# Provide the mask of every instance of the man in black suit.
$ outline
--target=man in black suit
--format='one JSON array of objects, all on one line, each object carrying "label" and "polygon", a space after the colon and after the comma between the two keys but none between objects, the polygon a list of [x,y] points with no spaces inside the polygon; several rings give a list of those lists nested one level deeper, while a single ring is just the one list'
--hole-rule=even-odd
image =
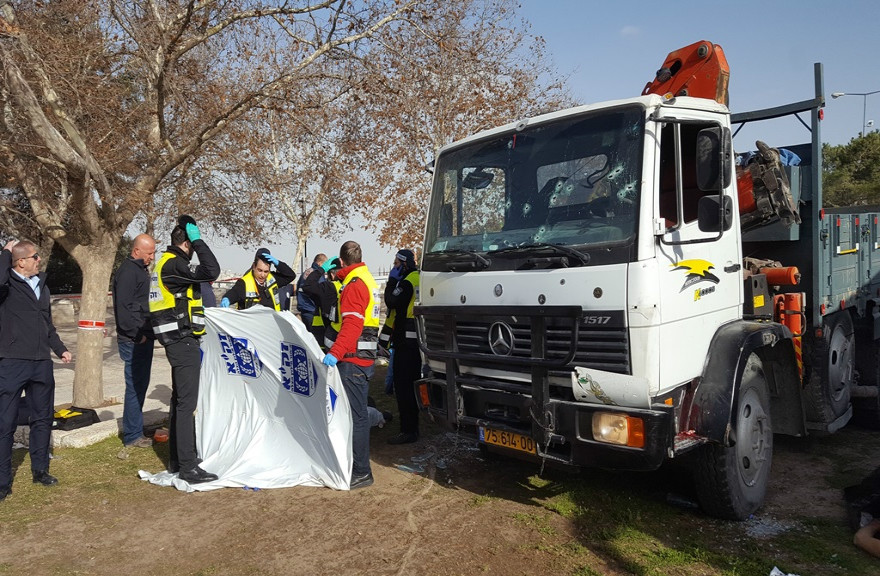
[{"label": "man in black suit", "polygon": [[24,390],[30,414],[29,421],[30,428],[29,445],[33,482],[48,486],[57,485],[57,479],[49,473],[49,447],[54,411],[55,380],[50,352],[54,352],[64,363],[72,361],[72,355],[63,344],[52,322],[49,291],[45,284],[45,276],[39,273],[40,258],[34,244],[28,241],[10,241],[0,253],[0,371],[0,501],[11,495],[12,475],[12,445],[21,395]]}]

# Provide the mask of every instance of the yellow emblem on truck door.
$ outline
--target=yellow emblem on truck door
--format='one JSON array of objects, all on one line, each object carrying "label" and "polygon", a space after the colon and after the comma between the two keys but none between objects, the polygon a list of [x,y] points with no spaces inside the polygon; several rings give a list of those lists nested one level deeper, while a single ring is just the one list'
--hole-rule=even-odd
[{"label": "yellow emblem on truck door", "polygon": [[687,272],[685,280],[680,292],[684,291],[691,286],[700,282],[710,282],[717,285],[721,280],[709,271],[715,268],[712,263],[701,259],[689,259],[680,261],[672,265],[673,271],[678,270],[686,270]]}]

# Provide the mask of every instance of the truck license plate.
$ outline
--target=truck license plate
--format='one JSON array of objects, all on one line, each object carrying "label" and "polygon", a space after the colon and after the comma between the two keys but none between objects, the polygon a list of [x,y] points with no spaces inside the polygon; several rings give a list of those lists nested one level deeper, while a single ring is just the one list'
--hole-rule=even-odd
[{"label": "truck license plate", "polygon": [[536,453],[535,441],[531,438],[521,434],[481,427],[479,436],[481,442],[499,446],[524,452],[535,455]]}]

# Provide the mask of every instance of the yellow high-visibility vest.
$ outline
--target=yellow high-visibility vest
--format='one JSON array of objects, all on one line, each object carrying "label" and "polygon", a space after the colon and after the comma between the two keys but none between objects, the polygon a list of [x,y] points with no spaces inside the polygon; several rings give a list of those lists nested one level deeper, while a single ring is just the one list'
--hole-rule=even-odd
[{"label": "yellow high-visibility vest", "polygon": [[[251,269],[245,275],[241,277],[245,285],[245,298],[243,303],[238,303],[238,309],[242,310],[261,303],[258,286]],[[265,287],[268,290],[273,302],[273,306],[276,311],[280,311],[280,302],[278,294],[278,286],[276,280],[270,272],[267,276]]]},{"label": "yellow high-visibility vest", "polygon": [[337,302],[329,316],[332,321],[330,326],[326,328],[325,337],[325,344],[328,349],[332,347],[342,325],[342,318],[339,311],[342,295],[346,287],[353,282],[360,281],[366,285],[369,293],[369,302],[364,314],[364,327],[358,340],[356,353],[348,353],[343,357],[348,358],[355,357],[365,359],[375,360],[378,355],[378,345],[379,319],[380,314],[379,305],[380,300],[378,286],[366,266],[360,266],[350,271],[339,288]]},{"label": "yellow high-visibility vest", "polygon": [[169,291],[162,278],[162,271],[166,263],[178,256],[174,253],[169,251],[164,253],[156,265],[152,274],[149,301],[150,318],[154,334],[162,345],[167,345],[178,341],[187,336],[202,336],[205,332],[204,310],[200,291],[197,284],[190,284],[184,293],[173,293]]}]

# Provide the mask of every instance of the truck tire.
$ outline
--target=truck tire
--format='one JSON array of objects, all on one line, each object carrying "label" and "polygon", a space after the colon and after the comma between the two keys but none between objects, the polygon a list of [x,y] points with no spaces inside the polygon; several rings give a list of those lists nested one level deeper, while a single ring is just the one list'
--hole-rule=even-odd
[{"label": "truck tire", "polygon": [[824,327],[825,341],[827,345],[826,353],[818,361],[818,365],[812,367],[806,389],[805,407],[808,421],[825,425],[831,424],[847,412],[850,406],[850,387],[853,383],[855,359],[855,343],[853,322],[848,312],[840,311],[824,319]]},{"label": "truck tire", "polygon": [[703,510],[710,515],[727,520],[745,520],[763,504],[772,462],[773,433],[771,425],[769,392],[761,360],[755,354],[751,354],[745,366],[739,386],[738,400],[732,418],[732,425],[729,446],[715,443],[702,446],[696,455],[694,475],[698,499]]}]

